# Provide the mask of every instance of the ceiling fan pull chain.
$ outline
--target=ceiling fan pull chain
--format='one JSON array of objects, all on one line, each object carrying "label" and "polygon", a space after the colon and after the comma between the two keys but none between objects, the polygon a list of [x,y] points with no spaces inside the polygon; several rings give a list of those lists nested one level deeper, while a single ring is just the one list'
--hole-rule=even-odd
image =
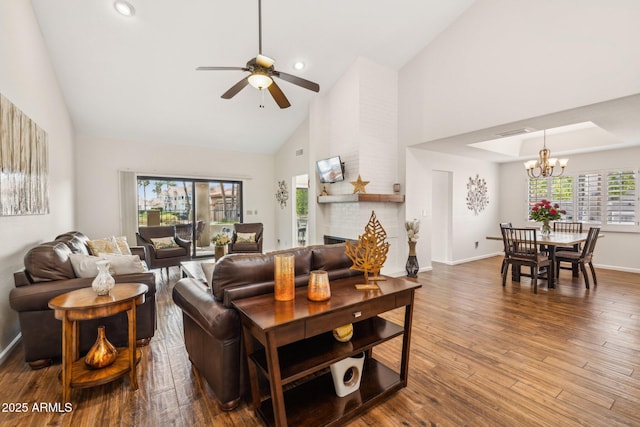
[{"label": "ceiling fan pull chain", "polygon": [[259,108],[264,108],[264,97],[265,99],[264,91],[265,93],[264,89],[260,89],[259,91],[261,99],[260,101]]}]

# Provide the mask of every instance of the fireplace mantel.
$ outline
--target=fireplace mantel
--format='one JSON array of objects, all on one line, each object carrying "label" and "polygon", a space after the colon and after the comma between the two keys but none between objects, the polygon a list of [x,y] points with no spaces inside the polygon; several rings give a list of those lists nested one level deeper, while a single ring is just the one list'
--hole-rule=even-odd
[{"label": "fireplace mantel", "polygon": [[405,199],[405,196],[401,194],[379,194],[357,193],[358,194],[334,195],[318,196],[318,203],[338,203],[361,202],[370,202],[393,203],[404,203]]}]

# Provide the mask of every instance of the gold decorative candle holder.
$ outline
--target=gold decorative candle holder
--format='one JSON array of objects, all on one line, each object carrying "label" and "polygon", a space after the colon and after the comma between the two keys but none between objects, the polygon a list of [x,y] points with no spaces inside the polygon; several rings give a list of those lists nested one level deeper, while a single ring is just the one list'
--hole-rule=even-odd
[{"label": "gold decorative candle holder", "polygon": [[274,289],[274,297],[276,301],[289,301],[295,299],[295,258],[293,254],[279,254],[274,256],[274,280],[275,284]]},{"label": "gold decorative candle holder", "polygon": [[310,276],[308,286],[308,299],[312,301],[325,301],[330,299],[331,295],[330,286],[327,272],[322,270],[314,270],[310,272]]}]

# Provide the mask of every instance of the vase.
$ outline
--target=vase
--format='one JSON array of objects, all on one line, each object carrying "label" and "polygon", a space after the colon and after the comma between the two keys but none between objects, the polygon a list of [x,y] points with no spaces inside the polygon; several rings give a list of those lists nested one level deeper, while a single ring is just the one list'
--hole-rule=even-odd
[{"label": "vase", "polygon": [[409,255],[406,264],[406,268],[407,276],[412,278],[416,278],[419,270],[419,266],[417,258],[415,249],[416,245],[416,241],[409,241]]},{"label": "vase", "polygon": [[98,274],[92,282],[92,288],[99,296],[109,295],[111,289],[113,289],[115,282],[109,271],[109,261],[105,260],[97,261],[96,264],[98,270]]},{"label": "vase", "polygon": [[549,236],[551,233],[551,227],[549,221],[550,220],[543,220],[542,223],[540,231],[542,236]]},{"label": "vase", "polygon": [[105,327],[101,325],[98,329],[98,335],[95,343],[90,349],[85,357],[84,362],[86,366],[92,369],[100,369],[108,366],[115,362],[118,353],[116,348],[108,341],[105,335]]},{"label": "vase", "polygon": [[290,253],[288,254],[279,254],[274,256],[274,297],[276,301],[289,301],[295,299],[295,261],[294,254]]},{"label": "vase", "polygon": [[327,271],[321,270],[314,270],[310,272],[310,276],[308,286],[308,299],[311,301],[321,302],[330,299],[331,295],[329,280]]},{"label": "vase", "polygon": [[215,251],[214,256],[215,254],[215,259],[218,260],[227,254],[227,245],[223,245],[225,246],[215,246]]}]

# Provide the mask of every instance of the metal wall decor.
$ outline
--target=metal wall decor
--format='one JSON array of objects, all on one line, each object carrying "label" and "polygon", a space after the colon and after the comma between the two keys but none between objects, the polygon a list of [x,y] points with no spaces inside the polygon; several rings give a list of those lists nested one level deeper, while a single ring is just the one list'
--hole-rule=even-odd
[{"label": "metal wall decor", "polygon": [[287,186],[286,181],[282,180],[278,182],[278,190],[275,195],[277,200],[280,204],[281,209],[282,209],[286,206],[289,195]]},{"label": "metal wall decor", "polygon": [[6,98],[0,94],[0,216],[45,214],[49,213],[47,133]]},{"label": "metal wall decor", "polygon": [[468,209],[474,212],[475,215],[479,215],[480,212],[484,210],[489,203],[489,200],[487,192],[487,187],[485,179],[479,177],[477,173],[475,178],[469,176],[469,180],[467,184],[467,191],[468,189],[466,200]]}]

